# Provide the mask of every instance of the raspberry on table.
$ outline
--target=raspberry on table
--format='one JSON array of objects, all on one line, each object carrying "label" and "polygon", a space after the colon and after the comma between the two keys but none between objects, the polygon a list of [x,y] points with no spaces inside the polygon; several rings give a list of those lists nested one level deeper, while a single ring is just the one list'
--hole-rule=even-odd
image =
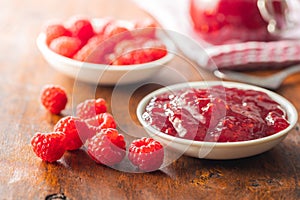
[{"label": "raspberry on table", "polygon": [[53,114],[58,114],[64,109],[65,109],[68,99],[66,94],[65,89],[58,85],[45,85],[42,90],[41,93],[40,97],[42,105],[49,111]]},{"label": "raspberry on table", "polygon": [[65,134],[61,132],[57,132],[45,133],[38,132],[32,137],[31,141],[31,145],[33,150],[35,154],[43,160],[43,161],[52,162],[59,160],[63,155],[65,151]]},{"label": "raspberry on table", "polygon": [[62,36],[52,40],[49,46],[50,49],[58,54],[59,54],[66,57],[72,58],[72,57],[81,47],[81,45],[82,43],[80,39],[73,37],[66,36]]},{"label": "raspberry on table", "polygon": [[101,113],[92,118],[86,119],[85,121],[88,126],[90,129],[92,135],[94,135],[99,132],[103,129],[108,128],[116,128],[116,124],[114,119],[112,115],[111,114],[106,112],[107,113]]},{"label": "raspberry on table", "polygon": [[97,163],[102,164],[109,166],[112,166],[119,163],[123,160],[126,155],[126,144],[124,138],[122,134],[119,134],[117,130],[112,128],[107,128],[109,129],[103,129],[97,134],[88,140],[88,147],[87,151],[88,155]]},{"label": "raspberry on table", "polygon": [[75,150],[80,148],[91,135],[91,134],[90,130],[85,122],[81,119],[76,117],[71,116],[67,116],[61,119],[60,119],[54,127],[54,131],[57,132],[63,132],[66,136],[66,150]]},{"label": "raspberry on table", "polygon": [[68,21],[69,27],[68,25],[68,30],[70,30],[72,34],[72,37],[76,37],[80,39],[83,42],[81,43],[85,43],[95,34],[94,29],[90,20],[87,18],[80,16],[74,16]]},{"label": "raspberry on table", "polygon": [[48,25],[47,25],[44,32],[45,32],[46,36],[46,42],[48,46],[52,40],[61,36],[71,36],[71,32],[64,27],[64,25],[60,24],[50,24]]},{"label": "raspberry on table", "polygon": [[82,119],[88,119],[96,116],[97,115],[101,113],[105,113],[107,111],[106,102],[103,98],[100,98],[96,99],[88,99],[78,104],[76,108],[76,116]]},{"label": "raspberry on table", "polygon": [[159,169],[163,162],[164,158],[164,150],[162,145],[157,141],[152,138],[148,138],[144,137],[143,138],[134,140],[131,144],[129,148],[129,152],[128,157],[132,164],[136,166],[141,170],[146,172],[153,171]]}]

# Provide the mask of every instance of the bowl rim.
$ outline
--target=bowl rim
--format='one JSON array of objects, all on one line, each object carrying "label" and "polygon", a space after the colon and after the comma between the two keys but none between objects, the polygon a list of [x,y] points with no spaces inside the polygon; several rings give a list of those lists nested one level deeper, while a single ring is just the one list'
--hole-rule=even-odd
[{"label": "bowl rim", "polygon": [[46,43],[46,35],[44,32],[40,32],[37,37],[36,42],[37,46],[41,53],[45,56],[49,56],[53,59],[55,59],[59,62],[64,63],[70,66],[73,66],[77,68],[81,68],[81,67],[92,70],[97,70],[118,71],[122,71],[124,72],[133,70],[138,71],[159,67],[164,64],[172,60],[176,51],[176,49],[175,45],[165,34],[161,34],[158,36],[165,45],[166,45],[167,49],[167,54],[161,58],[150,62],[138,64],[128,65],[115,65],[101,64],[85,62],[80,61],[70,58],[61,55],[51,50],[47,44]]},{"label": "bowl rim", "polygon": [[[247,84],[235,82],[223,81],[199,81],[195,82],[180,83],[168,86],[161,88],[150,93],[143,98],[139,103],[137,107],[136,113],[137,117],[143,128],[149,131],[154,135],[166,140],[170,141],[184,145],[199,146],[209,145],[220,148],[249,146],[261,144],[272,141],[277,140],[287,135],[295,126],[297,122],[298,118],[298,114],[296,109],[291,102],[290,102],[282,96],[276,93],[266,89],[259,87]],[[235,87],[241,89],[250,89],[258,91],[264,92],[269,95],[272,99],[281,105],[289,115],[288,116],[288,120],[290,124],[287,128],[272,135],[252,140],[233,142],[210,142],[190,140],[172,136],[161,132],[145,122],[142,118],[143,113],[147,104],[151,98],[166,91],[183,89],[188,86],[189,87],[203,88],[212,86],[221,85],[225,87]]]}]

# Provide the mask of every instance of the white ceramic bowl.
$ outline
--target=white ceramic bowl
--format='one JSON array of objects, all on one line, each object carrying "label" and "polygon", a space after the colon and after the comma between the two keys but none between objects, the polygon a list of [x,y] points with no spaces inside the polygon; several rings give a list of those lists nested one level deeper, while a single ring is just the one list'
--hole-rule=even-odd
[{"label": "white ceramic bowl", "polygon": [[[190,156],[199,158],[223,160],[226,159],[236,159],[256,155],[271,149],[283,140],[296,124],[298,119],[298,115],[294,106],[287,100],[283,97],[271,91],[258,87],[246,84],[230,82],[207,81],[209,82],[193,82],[173,85],[156,90],[145,97],[141,100],[137,108],[137,117],[144,128],[149,134],[152,137],[163,143],[167,147],[180,153]],[[143,114],[147,105],[151,98],[168,91],[172,91],[182,89],[187,87],[204,88],[215,85],[220,85],[220,84],[226,87],[232,87],[242,89],[250,89],[264,92],[281,105],[285,110],[287,112],[288,120],[290,124],[286,129],[273,135],[258,139],[247,141],[221,143],[196,141],[175,137],[162,133],[146,123],[142,118],[142,114]]]},{"label": "white ceramic bowl", "polygon": [[111,85],[118,84],[128,84],[142,81],[147,79],[153,76],[168,62],[174,57],[175,46],[166,36],[161,34],[158,37],[165,43],[168,52],[166,56],[154,61],[142,64],[128,65],[124,65],[120,66],[90,63],[78,61],[73,59],[62,56],[54,52],[50,49],[46,43],[46,36],[43,32],[38,35],[37,40],[37,45],[39,49],[43,56],[50,65],[57,70],[64,74],[74,78],[78,80],[90,83],[97,84]]}]

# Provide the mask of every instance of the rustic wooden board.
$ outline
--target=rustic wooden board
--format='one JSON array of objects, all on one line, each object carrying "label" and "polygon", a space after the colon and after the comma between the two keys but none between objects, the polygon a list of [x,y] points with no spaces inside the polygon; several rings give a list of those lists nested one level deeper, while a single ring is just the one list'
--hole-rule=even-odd
[{"label": "rustic wooden board", "polygon": [[[0,199],[45,199],[48,195],[57,194],[68,199],[216,199],[300,199],[300,141],[299,132],[294,131],[278,146],[266,153],[249,158],[225,161],[210,161],[183,156],[160,171],[149,173],[129,173],[120,171],[94,163],[83,150],[67,152],[59,162],[52,164],[45,163],[35,156],[31,149],[30,140],[36,131],[51,131],[54,125],[61,116],[52,116],[41,107],[38,98],[41,87],[48,83],[59,84],[66,88],[70,98],[76,95],[76,100],[80,101],[92,95],[105,98],[107,102],[111,101],[113,87],[105,86],[97,86],[84,83],[77,83],[74,91],[74,80],[52,69],[42,57],[37,48],[35,42],[36,37],[46,20],[56,18],[64,20],[75,14],[83,14],[95,17],[111,16],[124,19],[141,19],[149,16],[129,1],[121,0],[60,1],[56,0],[49,0],[41,1],[33,0],[23,1],[13,0],[7,1],[1,0],[0,23],[0,110]],[[290,77],[277,92],[289,99],[300,111],[300,74]],[[130,115],[122,115],[122,124],[129,124],[133,121],[137,123],[135,109],[140,99],[147,94],[160,86],[153,84],[149,84],[141,87],[130,99]],[[188,64],[176,59],[170,63],[171,68],[182,71],[188,79],[192,81],[201,79]],[[128,109],[128,105],[123,103],[121,98],[115,110],[120,112]],[[71,115],[73,111],[73,106],[71,100],[62,115]],[[159,76],[168,76],[168,72],[164,71]],[[122,95],[126,98],[126,92]]]}]

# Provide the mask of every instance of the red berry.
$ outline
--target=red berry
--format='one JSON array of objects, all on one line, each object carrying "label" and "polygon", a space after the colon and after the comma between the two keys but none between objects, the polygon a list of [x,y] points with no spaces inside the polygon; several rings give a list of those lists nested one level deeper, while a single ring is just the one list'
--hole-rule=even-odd
[{"label": "red berry", "polygon": [[143,57],[143,53],[140,52],[143,50],[134,50],[130,52],[127,52],[119,56],[118,56],[115,54],[110,54],[109,57],[107,57],[109,63],[111,63],[113,65],[129,65],[136,64],[140,63],[147,62]]},{"label": "red berry", "polygon": [[127,29],[127,28],[119,26],[117,26],[111,27],[113,26],[109,27],[106,29],[106,33],[105,34],[110,37],[112,37],[112,36],[126,32],[130,31]]},{"label": "red berry", "polygon": [[52,40],[59,37],[64,36],[71,36],[71,32],[65,28],[62,24],[49,24],[51,25],[47,25],[45,29],[46,38],[46,42],[48,46]]},{"label": "red berry", "polygon": [[61,37],[56,38],[50,42],[50,49],[59,54],[70,58],[81,48],[81,40],[77,38],[65,36],[61,36]]},{"label": "red berry", "polygon": [[93,117],[101,113],[105,113],[107,109],[105,100],[101,98],[97,98],[99,99],[91,99],[85,100],[85,101],[78,104],[76,108],[76,116],[77,116],[82,119],[88,119]]},{"label": "red berry", "polygon": [[130,25],[133,26],[133,24],[126,24],[125,21],[116,21],[113,23],[111,23],[105,28],[104,35],[109,38],[109,39],[107,43],[109,44],[105,46],[114,46],[123,40],[127,40],[132,38],[130,30],[132,30],[132,26],[131,28]]},{"label": "red berry", "polygon": [[69,24],[68,28],[71,32],[72,33],[72,37],[76,37],[80,39],[83,43],[85,43],[95,34],[94,31],[93,27],[89,19],[83,17],[77,16],[75,16],[69,20]]},{"label": "red berry", "polygon": [[57,132],[57,131],[62,132],[66,135],[66,150],[74,150],[78,149],[85,143],[86,139],[90,137],[90,131],[86,123],[81,119],[76,117],[70,116],[66,116],[58,121],[54,128],[54,131]]},{"label": "red berry", "polygon": [[133,29],[134,28],[134,24],[128,21],[124,20],[116,20],[109,22],[109,24],[105,27],[104,34],[105,35],[111,37],[118,34],[122,33],[127,32],[129,37],[131,36],[129,31]]},{"label": "red berry", "polygon": [[131,144],[129,148],[129,152],[128,157],[132,164],[138,167],[140,170],[145,171],[153,171],[159,169],[163,162],[164,156],[164,150],[162,145],[157,141],[151,138],[147,138],[143,138],[134,140]]},{"label": "red berry", "polygon": [[55,85],[45,85],[41,92],[41,102],[44,107],[52,113],[54,114],[58,114],[64,109],[66,105],[68,100],[67,97],[65,90],[61,86]]},{"label": "red berry", "polygon": [[95,135],[95,134],[100,132],[102,129],[111,128],[116,128],[116,124],[114,119],[112,115],[108,113],[102,113],[95,116],[96,117],[90,118],[85,120],[86,123],[90,129],[92,134]]},{"label": "red berry", "polygon": [[105,49],[101,47],[100,46],[104,40],[106,38],[102,35],[98,34],[89,39],[87,43],[73,56],[73,59],[80,60],[78,61],[83,61],[95,63],[101,63],[101,61],[103,57],[103,52],[105,52]]},{"label": "red berry", "polygon": [[107,17],[109,18],[102,18],[101,21],[97,22],[97,23],[94,27],[94,31],[98,34],[99,34],[103,35],[107,27],[114,23],[115,23],[115,19],[111,18]]},{"label": "red berry", "polygon": [[156,34],[156,30],[157,24],[151,19],[145,19],[147,20],[136,21],[135,24],[135,30],[133,30],[131,34],[132,34],[133,37],[140,37],[155,38]]},{"label": "red berry", "polygon": [[88,153],[95,162],[103,164],[108,166],[112,166],[122,161],[126,154],[126,143],[125,143],[123,135],[118,133],[119,132],[115,129],[110,128],[106,129],[102,129],[101,132],[94,136],[92,138],[88,140]]},{"label": "red berry", "polygon": [[153,61],[161,58],[167,54],[166,46],[159,40],[155,39],[143,38],[139,37],[141,38],[136,38],[132,40],[124,40],[120,42],[116,45],[114,49],[114,53],[108,55],[107,58],[107,62],[116,65],[124,65],[139,64]]},{"label": "red berry", "polygon": [[155,39],[151,39],[153,40],[147,40],[143,45],[144,52],[146,56],[147,56],[150,61],[153,61],[159,59],[163,57],[167,54],[166,46],[162,43],[162,41]]},{"label": "red berry", "polygon": [[145,38],[140,37],[130,40],[125,40],[121,41],[115,46],[114,51],[117,55],[119,55],[135,50],[141,50],[143,44],[147,39]]},{"label": "red berry", "polygon": [[107,58],[107,62],[114,65],[125,65],[136,64],[135,59],[136,61],[137,57],[135,57],[137,51],[142,51],[141,47],[145,40],[145,38],[136,38],[133,40],[123,40],[121,41],[117,44],[116,45],[114,49],[114,53],[108,55]]},{"label": "red berry", "polygon": [[65,151],[65,134],[61,132],[43,133],[38,132],[32,137],[31,142],[32,148],[35,154],[43,160],[49,162],[53,162],[59,160],[63,155]]},{"label": "red berry", "polygon": [[101,34],[96,34],[98,35],[95,35],[88,40],[88,43],[91,44],[98,45],[102,43],[106,38],[105,36]]}]

